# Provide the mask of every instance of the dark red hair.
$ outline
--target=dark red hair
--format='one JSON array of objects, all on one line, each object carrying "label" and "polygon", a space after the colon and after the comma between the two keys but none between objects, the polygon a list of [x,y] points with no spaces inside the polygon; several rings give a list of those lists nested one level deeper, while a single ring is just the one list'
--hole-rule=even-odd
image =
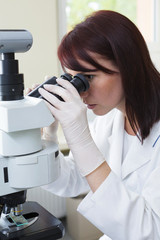
[{"label": "dark red hair", "polygon": [[99,54],[108,60],[111,60],[118,68],[120,72],[126,101],[126,112],[133,130],[139,129],[142,142],[149,134],[150,130],[154,123],[160,119],[160,75],[154,66],[152,62],[145,42],[137,27],[126,17],[116,12],[104,10],[101,10],[94,13],[81,23],[75,26],[73,30],[68,33],[63,39],[58,49],[58,56],[61,63],[62,67],[82,72],[91,71],[77,61],[80,59],[89,63],[97,69],[107,72],[109,71],[97,63],[88,53],[91,52]]}]

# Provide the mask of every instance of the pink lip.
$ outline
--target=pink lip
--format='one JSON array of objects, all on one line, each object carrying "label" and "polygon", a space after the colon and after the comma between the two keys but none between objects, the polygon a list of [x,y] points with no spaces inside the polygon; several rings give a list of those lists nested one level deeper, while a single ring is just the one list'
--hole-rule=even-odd
[{"label": "pink lip", "polygon": [[88,109],[94,109],[96,105],[97,104],[89,104],[87,105]]}]

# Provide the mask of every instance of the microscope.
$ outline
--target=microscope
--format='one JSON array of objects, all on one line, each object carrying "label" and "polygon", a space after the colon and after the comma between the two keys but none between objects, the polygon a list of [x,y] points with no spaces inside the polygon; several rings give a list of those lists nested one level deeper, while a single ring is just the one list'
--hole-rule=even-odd
[{"label": "microscope", "polygon": [[15,58],[15,53],[23,53],[29,50],[33,44],[32,36],[27,30],[0,30],[0,239],[4,240],[8,239],[17,240],[22,239],[31,240],[50,240],[62,238],[64,234],[64,227],[60,220],[56,218],[35,202],[26,202],[26,195],[27,189],[49,184],[57,179],[59,175],[59,163],[58,156],[59,152],[58,147],[54,142],[43,140],[41,138],[41,128],[48,126],[54,122],[54,118],[47,107],[43,99],[23,95],[24,85],[23,74],[19,74],[18,62]]}]

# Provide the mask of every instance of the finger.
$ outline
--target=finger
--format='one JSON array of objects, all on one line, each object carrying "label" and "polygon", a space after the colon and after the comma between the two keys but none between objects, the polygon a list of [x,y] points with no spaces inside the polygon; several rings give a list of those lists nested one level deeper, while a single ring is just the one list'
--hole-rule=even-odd
[{"label": "finger", "polygon": [[25,95],[26,95],[33,90],[31,88],[27,88],[25,91]]},{"label": "finger", "polygon": [[45,101],[46,104],[48,108],[54,117],[55,119],[59,121],[60,120],[58,116],[59,114],[59,110],[48,102],[49,101]]},{"label": "finger", "polygon": [[49,80],[51,77],[51,76],[46,75],[44,78],[45,81]]},{"label": "finger", "polygon": [[38,87],[40,84],[36,83],[32,84],[32,90]]},{"label": "finger", "polygon": [[43,136],[43,128],[41,128],[41,136]]},{"label": "finger", "polygon": [[48,84],[45,84],[44,86],[44,90],[45,89],[50,92],[59,96],[66,102],[72,101],[73,98],[73,94],[71,93],[66,89],[60,86]]},{"label": "finger", "polygon": [[62,87],[66,89],[74,95],[77,96],[79,96],[79,94],[77,90],[70,82],[65,80],[61,78],[57,78],[56,80],[58,84],[62,86]]},{"label": "finger", "polygon": [[42,88],[39,88],[38,90],[42,97],[47,100],[50,104],[57,108],[60,108],[61,103],[64,103],[61,101],[55,96],[51,93]]}]

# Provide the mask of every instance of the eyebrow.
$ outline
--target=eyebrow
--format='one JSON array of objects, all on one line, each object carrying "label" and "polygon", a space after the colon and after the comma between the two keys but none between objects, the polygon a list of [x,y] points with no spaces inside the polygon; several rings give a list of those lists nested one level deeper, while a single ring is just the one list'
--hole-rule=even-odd
[{"label": "eyebrow", "polygon": [[[109,73],[107,74],[119,73],[119,71],[112,70],[108,68],[106,68],[104,69],[107,70],[102,72]],[[86,74],[92,72],[102,71],[103,70],[97,69],[89,69],[91,70],[87,69],[87,71],[83,71],[83,75],[85,72]]]},{"label": "eyebrow", "polygon": [[85,73],[97,72],[99,70],[97,69],[91,69],[89,70],[88,68],[87,70],[82,73],[86,72]]}]

